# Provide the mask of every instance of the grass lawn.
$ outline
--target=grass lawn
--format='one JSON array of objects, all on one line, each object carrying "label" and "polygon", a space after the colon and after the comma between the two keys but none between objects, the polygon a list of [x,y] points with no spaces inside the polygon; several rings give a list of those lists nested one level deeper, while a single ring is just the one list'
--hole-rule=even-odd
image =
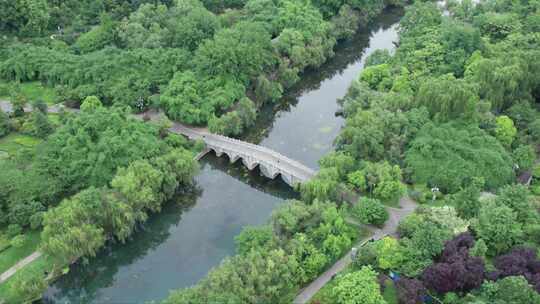
[{"label": "grass lawn", "polygon": [[22,247],[18,248],[11,246],[0,253],[0,273],[2,273],[14,265],[20,260],[28,256],[36,250],[40,242],[40,231],[30,231],[26,233],[25,232],[26,240]]},{"label": "grass lawn", "polygon": [[30,136],[17,133],[12,133],[4,137],[0,138],[0,151],[4,151],[11,155],[13,155],[22,148],[31,148],[35,146],[41,142],[41,140],[37,138]]},{"label": "grass lawn", "polygon": [[393,281],[390,279],[386,279],[384,283],[384,288],[383,297],[388,304],[397,304],[398,302],[397,291]]},{"label": "grass lawn", "polygon": [[[44,86],[43,84],[37,81],[32,82],[25,82],[20,84],[22,94],[26,97],[29,102],[35,101],[41,99],[46,103],[51,105],[57,103],[57,96],[55,90],[52,88]],[[8,100],[10,96],[7,93],[7,96],[0,96],[0,98]],[[4,82],[0,82],[1,87],[10,83]]]},{"label": "grass lawn", "polygon": [[20,279],[26,279],[37,275],[44,276],[45,271],[52,273],[54,266],[54,264],[51,258],[43,255],[37,259],[33,262],[16,272],[12,277],[2,284],[0,284],[0,304],[3,300],[5,304],[6,303],[25,303],[25,299],[21,299],[16,293],[13,288],[15,282]]}]

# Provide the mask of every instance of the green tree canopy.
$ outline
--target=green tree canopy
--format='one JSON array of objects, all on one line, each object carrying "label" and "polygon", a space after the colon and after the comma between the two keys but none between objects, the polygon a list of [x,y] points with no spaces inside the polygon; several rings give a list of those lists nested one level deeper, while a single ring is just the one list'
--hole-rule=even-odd
[{"label": "green tree canopy", "polygon": [[0,31],[13,32],[18,32],[23,35],[34,36],[43,33],[47,28],[50,17],[50,9],[47,0],[16,0],[12,1],[4,0],[0,2],[2,9],[0,13]]},{"label": "green tree canopy", "polygon": [[73,193],[89,186],[105,186],[113,177],[118,167],[127,166],[132,160],[148,158],[161,153],[166,146],[158,138],[156,129],[130,118],[127,113],[121,110],[97,108],[93,111],[83,111],[79,114],[73,116],[63,125],[44,143],[37,156],[36,163],[38,170],[58,183],[62,193]]},{"label": "green tree canopy", "polygon": [[512,143],[517,133],[517,129],[516,129],[512,120],[507,116],[503,115],[496,118],[496,124],[495,135],[498,140],[505,146],[509,147]]},{"label": "green tree canopy", "polygon": [[381,294],[379,285],[377,281],[377,273],[368,266],[364,266],[358,271],[346,274],[340,278],[336,286],[332,290],[337,304],[352,304],[356,303],[375,304],[385,304],[386,302]]},{"label": "green tree canopy", "polygon": [[379,200],[363,197],[353,206],[351,211],[354,216],[359,219],[361,223],[366,224],[372,224],[378,226],[383,226],[387,219],[388,219],[389,215],[385,208]]},{"label": "green tree canopy", "polygon": [[243,84],[248,84],[249,81],[263,71],[265,67],[273,63],[275,59],[273,53],[270,35],[267,31],[260,23],[250,22],[241,22],[230,28],[221,30],[217,32],[212,40],[206,40],[197,50],[194,58],[197,71],[209,76],[230,78]]},{"label": "green tree canopy", "polygon": [[393,166],[386,162],[375,163],[367,162],[362,163],[361,169],[353,172],[348,175],[348,182],[352,185],[359,191],[366,192],[383,201],[388,202],[396,202],[405,192],[405,187],[401,182],[401,169],[396,165]]},{"label": "green tree canopy", "polygon": [[491,303],[495,304],[512,303],[532,304],[540,302],[540,295],[528,283],[526,279],[521,276],[510,276],[495,282],[488,281],[483,284],[480,289],[480,294],[477,296],[473,296],[471,300],[482,301],[479,303]]},{"label": "green tree canopy", "polygon": [[405,158],[407,165],[412,171],[412,180],[416,183],[422,183],[437,187],[445,192],[456,192],[468,180],[480,177],[486,181],[486,187],[493,189],[508,183],[514,178],[512,162],[510,156],[496,139],[475,126],[463,126],[450,123],[439,125],[429,123],[423,128],[415,139],[411,142]]},{"label": "green tree canopy", "polygon": [[517,221],[517,215],[511,208],[504,205],[497,205],[493,203],[489,203],[482,206],[480,209],[478,217],[478,222],[473,226],[479,238],[483,239],[488,247],[488,255],[494,256],[505,252],[521,241],[523,236],[522,224]]},{"label": "green tree canopy", "polygon": [[451,119],[463,118],[468,119],[474,118],[476,111],[476,107],[478,100],[475,85],[463,79],[457,79],[451,75],[444,75],[434,79],[429,78],[424,80],[420,86],[416,96],[416,100],[419,106],[425,106],[430,113],[431,117],[438,121],[447,121]]}]

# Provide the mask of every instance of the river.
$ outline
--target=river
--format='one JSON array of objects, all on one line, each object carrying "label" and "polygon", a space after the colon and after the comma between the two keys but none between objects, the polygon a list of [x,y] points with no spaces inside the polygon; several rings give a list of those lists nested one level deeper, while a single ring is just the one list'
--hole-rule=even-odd
[{"label": "river", "polygon": [[[235,253],[234,238],[245,225],[260,225],[267,222],[273,209],[287,199],[295,198],[297,194],[280,180],[269,180],[260,176],[258,171],[249,172],[238,162],[231,166],[226,157],[218,158],[210,153],[201,160],[201,172],[196,178],[197,189],[166,205],[161,213],[153,215],[145,225],[126,244],[112,244],[100,252],[96,257],[72,266],[69,273],[59,279],[45,292],[43,303],[143,303],[153,300],[159,301],[167,296],[170,290],[193,285],[224,258]],[[393,42],[397,40],[397,23],[403,11],[395,9],[387,11],[368,29],[359,32],[353,39],[337,46],[335,57],[317,70],[306,71],[297,85],[289,90],[279,103],[262,109],[258,123],[245,139],[273,149],[312,168],[318,168],[317,161],[332,149],[332,143],[345,121],[334,114],[340,108],[338,100],[345,95],[350,84],[361,70],[366,56],[378,48],[394,49]]]}]

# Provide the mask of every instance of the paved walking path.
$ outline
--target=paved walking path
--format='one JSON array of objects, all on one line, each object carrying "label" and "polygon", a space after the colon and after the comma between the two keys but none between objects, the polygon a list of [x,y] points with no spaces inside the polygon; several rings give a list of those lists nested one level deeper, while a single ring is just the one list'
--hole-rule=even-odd
[{"label": "paved walking path", "polygon": [[24,267],[38,258],[43,254],[37,250],[30,255],[23,259],[0,275],[0,284],[3,283],[16,273],[18,270]]},{"label": "paved walking path", "polygon": [[[396,233],[398,225],[401,219],[412,213],[418,205],[408,197],[406,196],[401,198],[399,204],[401,208],[395,208],[387,207],[389,214],[389,219],[381,229],[371,229],[373,233],[371,236],[364,238],[358,242],[356,246],[357,248],[367,241],[371,239],[377,240],[382,238],[387,235],[393,235]],[[335,263],[332,267],[322,274],[315,280],[307,286],[298,294],[293,303],[296,304],[303,304],[308,303],[315,294],[338,273],[340,272],[353,262],[349,253],[348,253]]]}]

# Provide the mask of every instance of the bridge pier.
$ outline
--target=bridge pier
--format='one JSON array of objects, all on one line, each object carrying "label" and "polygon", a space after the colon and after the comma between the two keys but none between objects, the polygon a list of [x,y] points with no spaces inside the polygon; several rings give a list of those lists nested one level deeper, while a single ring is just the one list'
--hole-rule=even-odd
[{"label": "bridge pier", "polygon": [[238,154],[228,154],[231,165],[232,164],[234,163],[240,158],[242,157]]},{"label": "bridge pier", "polygon": [[259,168],[262,174],[267,177],[271,179],[274,179],[279,173],[280,175],[280,170],[277,168],[271,165],[267,164],[259,164]]},{"label": "bridge pier", "polygon": [[254,169],[258,164],[257,160],[251,157],[247,156],[243,157],[242,158],[242,162],[250,171]]},{"label": "bridge pier", "polygon": [[279,160],[276,164],[245,154],[239,153],[234,149],[227,149],[217,145],[211,144],[207,141],[206,150],[213,150],[218,158],[226,154],[229,159],[230,163],[234,163],[240,159],[241,159],[242,163],[248,170],[253,171],[258,165],[262,175],[271,179],[275,179],[279,174],[284,182],[293,187],[297,184],[307,181],[312,176],[310,175],[305,178],[301,175],[297,176],[294,173],[281,169]]},{"label": "bridge pier", "polygon": [[294,187],[295,183],[296,182],[294,177],[292,175],[288,174],[281,173],[281,177],[283,181],[292,187]]},{"label": "bridge pier", "polygon": [[222,149],[215,147],[213,147],[212,150],[214,150],[217,157],[221,157],[223,155],[224,151]]}]

